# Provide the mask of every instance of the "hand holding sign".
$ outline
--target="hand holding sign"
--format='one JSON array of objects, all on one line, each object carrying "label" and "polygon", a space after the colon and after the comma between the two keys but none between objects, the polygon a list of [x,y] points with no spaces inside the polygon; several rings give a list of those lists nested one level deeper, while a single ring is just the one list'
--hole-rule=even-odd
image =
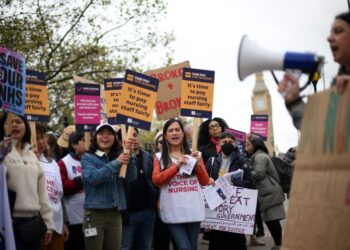
[{"label": "hand holding sign", "polygon": [[[134,131],[133,127],[130,126],[128,129],[128,131],[125,140],[123,139],[125,138],[122,138],[124,143],[124,140],[125,142],[123,146],[123,154],[128,154],[130,159],[130,153],[132,146],[134,142],[134,138],[132,136]],[[129,159],[128,160],[125,164],[125,161],[122,166],[120,171],[120,175],[119,176],[123,178],[126,176],[126,172],[127,166]]]},{"label": "hand holding sign", "polygon": [[117,159],[119,161],[124,165],[124,164],[128,164],[130,159],[130,153],[124,152],[122,153],[121,153]]}]

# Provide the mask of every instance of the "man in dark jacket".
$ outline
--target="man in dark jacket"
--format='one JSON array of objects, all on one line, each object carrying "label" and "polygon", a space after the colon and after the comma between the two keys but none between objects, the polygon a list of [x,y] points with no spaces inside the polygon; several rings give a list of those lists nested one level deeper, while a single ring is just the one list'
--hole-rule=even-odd
[{"label": "man in dark jacket", "polygon": [[137,179],[130,183],[125,184],[127,207],[127,211],[124,211],[123,216],[123,224],[122,243],[121,250],[151,249],[151,244],[155,220],[157,196],[157,189],[153,185],[151,179],[153,168],[153,159],[149,153],[139,148],[140,142],[138,131],[135,127],[133,136],[135,140],[134,150],[137,160]]},{"label": "man in dark jacket", "polygon": [[[219,140],[221,148],[221,152],[219,154],[216,158],[209,158],[206,163],[206,167],[207,171],[210,176],[210,182],[213,183],[217,178],[222,176],[227,173],[235,171],[239,169],[243,169],[243,179],[231,177],[231,183],[235,186],[247,188],[253,188],[253,182],[251,172],[247,161],[245,156],[240,152],[236,144],[236,140],[234,136],[230,133],[223,132],[219,137]],[[244,234],[240,234],[222,231],[212,230],[211,233],[209,246],[209,250],[224,250],[229,249],[246,250],[246,240]]]}]

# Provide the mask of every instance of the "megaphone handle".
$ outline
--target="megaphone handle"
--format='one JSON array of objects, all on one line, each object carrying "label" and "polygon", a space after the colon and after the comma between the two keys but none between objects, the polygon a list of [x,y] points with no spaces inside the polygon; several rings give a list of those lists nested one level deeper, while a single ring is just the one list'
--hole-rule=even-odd
[{"label": "megaphone handle", "polygon": [[[285,71],[289,74],[292,75],[295,79],[299,80],[302,73],[302,71],[300,70],[293,70],[289,69]],[[280,94],[281,94],[284,99],[290,89],[291,88],[291,84],[293,84],[289,81],[287,82],[288,86],[286,91],[284,92],[280,92]]]}]

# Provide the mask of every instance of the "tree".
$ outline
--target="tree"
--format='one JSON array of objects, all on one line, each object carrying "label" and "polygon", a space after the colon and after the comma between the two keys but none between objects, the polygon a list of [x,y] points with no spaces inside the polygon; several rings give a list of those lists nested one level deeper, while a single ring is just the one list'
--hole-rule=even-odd
[{"label": "tree", "polygon": [[46,78],[49,90],[49,99],[51,108],[51,125],[56,128],[62,128],[63,115],[71,115],[74,107],[72,74],[76,74],[100,83],[106,78],[115,77],[127,68],[143,72],[149,64],[145,59],[149,55],[161,51],[163,56],[156,58],[166,64],[171,64],[171,49],[169,45],[173,40],[172,33],[160,31],[157,26],[166,13],[166,3],[162,0],[83,0],[71,1],[57,0],[53,1],[43,0],[8,0],[0,2],[0,44],[19,52],[26,57],[27,68],[47,73]]}]

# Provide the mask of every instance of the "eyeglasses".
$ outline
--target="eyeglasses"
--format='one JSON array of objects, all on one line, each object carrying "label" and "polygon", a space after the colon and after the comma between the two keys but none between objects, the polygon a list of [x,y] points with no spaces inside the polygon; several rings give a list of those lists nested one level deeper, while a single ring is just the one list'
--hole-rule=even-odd
[{"label": "eyeglasses", "polygon": [[210,129],[218,128],[222,127],[218,124],[212,124],[214,125],[210,125],[209,128]]},{"label": "eyeglasses", "polygon": [[161,140],[157,141],[158,144],[162,144],[163,142],[163,140]]}]

